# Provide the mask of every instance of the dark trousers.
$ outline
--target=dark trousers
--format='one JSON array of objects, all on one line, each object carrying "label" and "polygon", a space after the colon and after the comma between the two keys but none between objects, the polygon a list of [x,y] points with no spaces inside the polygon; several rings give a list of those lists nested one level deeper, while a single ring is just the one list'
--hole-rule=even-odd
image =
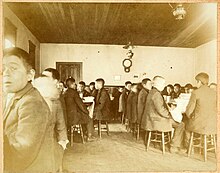
[{"label": "dark trousers", "polygon": [[187,148],[188,150],[190,137],[190,132],[186,130],[185,131],[185,135],[184,144],[185,148]]},{"label": "dark trousers", "polygon": [[[183,143],[184,141],[184,146],[187,150],[189,146],[190,135],[190,132],[189,131],[185,129],[184,138],[184,139]],[[183,120],[182,120],[185,124],[186,126],[189,120],[188,118],[184,113],[183,115]]]},{"label": "dark trousers", "polygon": [[173,121],[172,125],[174,129],[175,129],[173,138],[171,143],[171,147],[175,147],[179,148],[183,147],[184,138],[185,132],[185,124],[183,122],[179,123],[178,123],[174,121]]},{"label": "dark trousers", "polygon": [[92,134],[93,135],[94,130],[93,123],[93,119],[90,118],[87,124],[82,124],[82,128],[85,135],[86,133],[89,138]]}]

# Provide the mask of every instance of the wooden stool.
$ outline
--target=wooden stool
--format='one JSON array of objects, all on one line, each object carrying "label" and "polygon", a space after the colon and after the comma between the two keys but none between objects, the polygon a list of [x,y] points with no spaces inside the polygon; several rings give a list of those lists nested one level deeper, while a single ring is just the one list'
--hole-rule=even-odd
[{"label": "wooden stool", "polygon": [[122,113],[121,122],[122,126],[124,123],[124,117],[125,119],[124,113]]},{"label": "wooden stool", "polygon": [[[148,133],[147,145],[146,150],[148,151],[150,143],[151,142],[159,143],[162,144],[162,153],[165,154],[165,146],[166,144],[170,144],[171,140],[171,135],[170,133],[172,132],[168,132],[154,131],[146,131],[145,140],[146,142],[147,135]],[[151,139],[151,135],[152,137],[154,134],[154,139]],[[157,138],[159,137],[160,139]]]},{"label": "wooden stool", "polygon": [[84,138],[83,130],[82,129],[82,125],[80,124],[78,125],[72,125],[71,128],[71,138],[70,145],[73,146],[73,144],[74,132],[80,133],[83,145],[85,143]]},{"label": "wooden stool", "polygon": [[102,121],[100,120],[98,120],[98,133],[100,140],[101,138],[101,133],[102,131],[106,131],[108,136],[109,136],[109,128],[108,123],[106,120],[105,123],[106,127],[102,128]]},{"label": "wooden stool", "polygon": [[136,125],[137,133],[136,139],[139,140],[140,136],[140,125],[138,124]]},{"label": "wooden stool", "polygon": [[[194,148],[195,146],[195,148],[199,148],[200,149],[200,153],[201,155],[201,151],[203,148],[204,156],[204,160],[206,163],[207,159],[207,151],[209,151],[214,150],[215,154],[216,157],[216,151],[217,147],[216,142],[216,134],[206,135],[208,134],[197,134],[201,136],[196,138],[195,139],[194,134],[196,133],[192,132],[191,131],[190,138],[190,139],[188,151],[188,157],[190,157],[191,153]],[[198,144],[194,144],[197,142],[198,142]],[[211,148],[210,146],[211,144]]]}]

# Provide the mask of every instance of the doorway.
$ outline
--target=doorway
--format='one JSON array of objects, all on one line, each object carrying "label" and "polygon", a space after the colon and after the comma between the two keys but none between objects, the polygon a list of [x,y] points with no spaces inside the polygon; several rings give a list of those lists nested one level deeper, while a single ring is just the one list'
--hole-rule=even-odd
[{"label": "doorway", "polygon": [[76,84],[77,83],[82,80],[82,62],[56,62],[56,69],[59,71],[60,75],[60,80],[64,82],[67,78],[72,77],[76,80]]}]

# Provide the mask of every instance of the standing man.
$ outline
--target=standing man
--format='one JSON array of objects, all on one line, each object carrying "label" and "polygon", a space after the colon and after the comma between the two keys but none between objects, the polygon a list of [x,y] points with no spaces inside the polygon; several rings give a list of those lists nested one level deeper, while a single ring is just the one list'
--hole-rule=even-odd
[{"label": "standing man", "polygon": [[4,153],[4,170],[10,172],[56,172],[55,167],[53,151],[50,149],[53,144],[53,141],[50,136],[50,130],[48,132],[50,112],[48,105],[38,91],[32,86],[31,81],[33,77],[32,73],[33,69],[30,59],[29,54],[20,48],[15,47],[4,50],[3,59],[3,88],[5,97],[3,97],[3,121]]},{"label": "standing man", "polygon": [[95,117],[93,118],[96,120],[109,120],[111,117],[111,113],[110,108],[111,104],[110,97],[108,93],[104,88],[105,80],[101,78],[100,78],[96,80],[96,88],[98,89],[98,93],[96,98],[96,102],[94,112]]},{"label": "standing man", "polygon": [[57,122],[56,129],[58,133],[58,141],[62,142],[60,143],[64,143],[68,142],[67,139],[67,135],[66,120],[66,108],[63,94],[61,94],[60,85],[60,81],[59,83],[60,78],[60,74],[59,73],[56,69],[52,68],[47,68],[41,73],[46,76],[53,81],[53,82],[55,86],[58,89],[59,93],[59,97],[55,100],[57,100],[56,103],[60,110],[58,110],[59,112],[59,114],[57,114]]},{"label": "standing man", "polygon": [[120,117],[119,108],[119,100],[121,93],[118,88],[113,88],[112,93],[113,100],[112,101],[112,109],[114,116],[114,120],[118,120],[118,119],[122,117]]},{"label": "standing man", "polygon": [[195,78],[197,82],[197,88],[199,89],[194,90],[191,94],[190,100],[186,109],[186,115],[188,118],[186,122],[186,129],[188,133],[186,133],[187,139],[187,143],[189,140],[189,132],[193,132],[201,134],[216,134],[217,132],[217,96],[215,91],[208,87],[209,79],[209,78],[208,74],[204,73],[199,73]]},{"label": "standing man", "polygon": [[136,85],[135,83],[131,85],[131,91],[128,96],[127,103],[127,117],[129,125],[130,130],[133,132],[137,131],[136,130],[137,116],[137,108],[138,96],[137,91],[138,93],[137,84]]},{"label": "standing man", "polygon": [[57,70],[53,68],[46,68],[42,73],[42,75],[49,77],[54,83],[59,90],[60,92],[60,96],[59,100],[60,100],[62,106],[63,112],[65,123],[67,123],[66,120],[67,122],[66,108],[64,98],[64,93],[62,93],[62,88],[61,90],[62,85],[61,87],[59,80],[60,80],[60,75],[58,71],[59,70]]},{"label": "standing man", "polygon": [[141,124],[143,113],[144,111],[147,98],[148,95],[150,90],[152,89],[152,84],[150,79],[148,78],[146,78],[142,80],[142,84],[143,88],[141,90],[138,95],[138,103],[137,108],[138,116],[137,123],[140,124]]},{"label": "standing man", "polygon": [[125,82],[125,87],[121,95],[122,110],[123,114],[122,123],[124,123],[123,121],[124,121],[125,118],[125,123],[126,125],[128,122],[126,113],[127,109],[127,99],[130,92],[132,83],[130,81],[126,81],[128,82]]},{"label": "standing man", "polygon": [[[48,68],[44,70],[42,74],[51,81],[51,85],[49,82],[48,85],[48,89],[47,94],[39,85],[38,87],[41,94],[45,99],[49,106],[51,111],[51,121],[50,121],[52,129],[54,130],[55,143],[54,144],[54,150],[56,165],[56,170],[62,171],[63,159],[64,151],[68,142],[67,131],[65,119],[65,108],[64,104],[62,104],[61,100],[62,96],[60,88],[59,89],[60,85],[59,79],[60,81],[60,75],[58,71],[56,69],[52,68]],[[43,82],[42,78],[40,81],[42,80]]]}]

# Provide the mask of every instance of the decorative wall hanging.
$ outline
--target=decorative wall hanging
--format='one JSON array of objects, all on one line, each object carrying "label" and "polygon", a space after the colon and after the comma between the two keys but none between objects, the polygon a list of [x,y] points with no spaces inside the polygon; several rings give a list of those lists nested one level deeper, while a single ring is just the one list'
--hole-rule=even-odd
[{"label": "decorative wall hanging", "polygon": [[124,67],[124,71],[127,73],[130,72],[130,67],[132,66],[132,62],[131,59],[125,58],[127,59],[124,59],[122,63]]},{"label": "decorative wall hanging", "polygon": [[126,54],[127,58],[124,59],[122,63],[123,67],[124,65],[124,70],[126,73],[130,72],[130,68],[132,65],[132,60],[131,60],[134,54],[132,51],[132,50],[134,47],[131,43],[130,41],[129,44],[128,44],[124,46],[123,47],[123,48],[128,50],[128,52]]}]

